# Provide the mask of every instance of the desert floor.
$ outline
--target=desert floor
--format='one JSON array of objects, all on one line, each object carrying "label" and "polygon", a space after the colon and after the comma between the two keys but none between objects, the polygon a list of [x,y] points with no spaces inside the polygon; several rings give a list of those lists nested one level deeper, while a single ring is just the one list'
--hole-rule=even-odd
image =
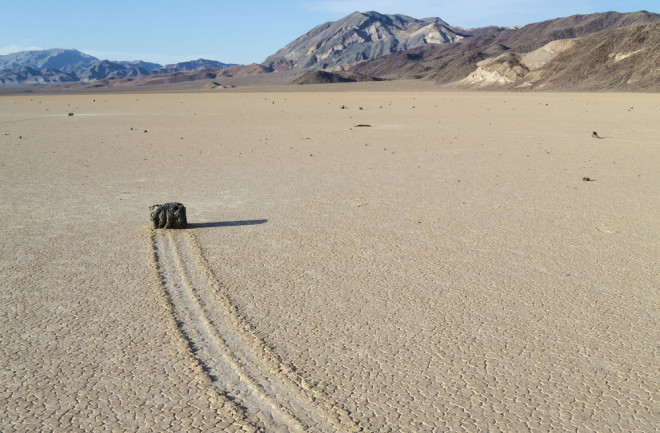
[{"label": "desert floor", "polygon": [[[659,430],[660,94],[485,93],[394,90],[390,87],[344,85],[284,91],[233,91],[210,93],[59,95],[9,95],[0,97],[1,200],[0,319],[0,431],[149,431],[584,432],[650,432]],[[188,208],[188,230],[150,230],[148,205],[179,200]]]}]

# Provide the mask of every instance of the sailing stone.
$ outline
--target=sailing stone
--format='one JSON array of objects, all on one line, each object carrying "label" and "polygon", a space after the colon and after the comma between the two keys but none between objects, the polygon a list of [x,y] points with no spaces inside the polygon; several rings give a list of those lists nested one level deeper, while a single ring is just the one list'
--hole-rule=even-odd
[{"label": "sailing stone", "polygon": [[184,205],[176,202],[160,204],[150,206],[149,209],[153,229],[185,229],[187,225],[186,210]]}]

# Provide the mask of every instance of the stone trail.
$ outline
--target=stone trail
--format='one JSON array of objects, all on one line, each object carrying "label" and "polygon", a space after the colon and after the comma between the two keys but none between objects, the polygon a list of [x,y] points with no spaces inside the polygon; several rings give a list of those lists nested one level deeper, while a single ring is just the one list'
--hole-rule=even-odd
[{"label": "stone trail", "polygon": [[262,341],[254,333],[250,325],[216,280],[194,236],[189,232],[156,231],[151,234],[154,261],[164,290],[171,303],[172,312],[184,337],[188,342],[191,351],[220,392],[233,400],[246,411],[247,416],[259,429],[270,432],[328,432],[353,430],[348,414],[311,389]]}]

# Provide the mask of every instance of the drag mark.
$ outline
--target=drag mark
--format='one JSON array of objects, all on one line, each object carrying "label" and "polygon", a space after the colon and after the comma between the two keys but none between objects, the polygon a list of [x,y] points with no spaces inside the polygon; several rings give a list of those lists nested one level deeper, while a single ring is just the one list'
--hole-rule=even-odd
[{"label": "drag mark", "polygon": [[256,427],[269,432],[301,432],[306,431],[330,432],[356,429],[343,426],[349,417],[342,409],[330,404],[312,391],[255,333],[232,299],[226,294],[210,268],[196,239],[191,232],[170,230],[152,230],[151,242],[162,288],[170,301],[172,313],[193,354],[216,387],[245,410],[249,419]]}]

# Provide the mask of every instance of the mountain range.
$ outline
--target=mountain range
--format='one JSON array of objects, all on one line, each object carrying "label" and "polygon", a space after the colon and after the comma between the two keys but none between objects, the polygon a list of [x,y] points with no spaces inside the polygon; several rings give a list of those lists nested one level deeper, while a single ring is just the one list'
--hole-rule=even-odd
[{"label": "mountain range", "polygon": [[141,61],[115,61],[101,60],[78,51],[60,49],[14,53],[0,57],[0,85],[45,84],[66,85],[80,83],[96,88],[107,86],[135,86],[180,83],[186,81],[204,81],[204,88],[225,88],[216,79],[256,76],[293,76],[295,85],[371,80],[420,79],[466,88],[488,88],[525,90],[548,89],[660,91],[660,14],[643,11],[628,13],[608,12],[559,18],[517,27],[489,27],[469,29],[453,26],[438,18],[417,19],[403,15],[387,15],[372,11],[363,13],[355,12],[339,20],[319,25],[282,48],[259,64],[233,65],[202,59],[165,66]]},{"label": "mountain range", "polygon": [[470,37],[453,44],[427,45],[351,65],[345,69],[351,72],[391,79],[425,79],[440,83],[475,88],[605,90],[631,90],[660,91],[660,15],[644,11],[628,13],[609,12],[565,17],[527,25],[518,29]]},{"label": "mountain range", "polygon": [[234,65],[211,60],[200,59],[176,64],[162,65],[138,60],[134,61],[116,61],[102,60],[74,49],[47,49],[49,50],[25,51],[0,56],[0,85],[69,83],[74,82],[87,82],[109,78],[136,77],[171,73],[209,68],[223,69]]}]

